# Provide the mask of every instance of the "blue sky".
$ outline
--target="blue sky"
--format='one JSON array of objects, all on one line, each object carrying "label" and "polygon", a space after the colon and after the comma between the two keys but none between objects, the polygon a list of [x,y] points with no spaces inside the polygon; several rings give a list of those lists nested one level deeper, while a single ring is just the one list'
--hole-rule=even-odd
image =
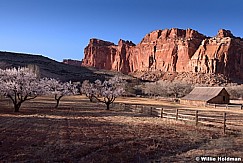
[{"label": "blue sky", "polygon": [[81,60],[84,57],[83,50],[88,43],[90,38],[98,38],[117,43],[119,39],[130,40],[137,44],[148,33],[154,30],[176,27],[185,29],[190,28],[194,29],[208,36],[212,36],[216,35],[217,31],[222,28],[231,30],[235,36],[243,37],[243,1],[241,0],[182,0],[85,0],[0,0],[0,50],[4,51],[23,52],[27,53],[40,54],[59,61],[65,58],[68,58]]}]

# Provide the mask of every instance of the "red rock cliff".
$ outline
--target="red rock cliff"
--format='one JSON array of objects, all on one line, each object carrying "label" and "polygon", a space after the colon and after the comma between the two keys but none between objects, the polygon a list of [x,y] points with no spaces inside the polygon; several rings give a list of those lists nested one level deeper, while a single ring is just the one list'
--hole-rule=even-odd
[{"label": "red rock cliff", "polygon": [[83,67],[84,66],[88,66],[95,67],[101,69],[113,70],[120,71],[124,73],[128,73],[132,71],[131,69],[130,58],[130,48],[136,45],[130,41],[119,40],[118,45],[116,45],[113,43],[106,41],[95,39],[90,39],[90,41],[89,45],[85,48],[84,53],[85,53],[85,57],[82,62]]},{"label": "red rock cliff", "polygon": [[243,39],[234,37],[230,31],[221,29],[215,37],[204,39],[199,47],[190,60],[189,65],[190,71],[194,72],[215,73],[224,74],[225,76],[243,79]]},{"label": "red rock cliff", "polygon": [[221,29],[215,37],[209,38],[191,29],[186,30],[173,28],[172,29],[158,30],[152,32],[146,35],[139,44],[136,45],[129,41],[120,40],[117,46],[113,43],[96,39],[91,39],[89,45],[84,49],[85,57],[82,63],[83,66],[90,66],[102,69],[113,70],[120,71],[124,73],[128,73],[138,71],[145,71],[160,70],[164,72],[194,72],[217,73],[221,73],[228,76],[234,76],[243,78],[243,40],[239,38],[234,37],[230,31]]}]

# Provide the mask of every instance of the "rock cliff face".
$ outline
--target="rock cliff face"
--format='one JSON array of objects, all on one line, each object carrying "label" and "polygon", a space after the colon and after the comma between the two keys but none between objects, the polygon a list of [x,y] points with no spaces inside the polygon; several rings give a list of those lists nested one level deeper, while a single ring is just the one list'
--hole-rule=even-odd
[{"label": "rock cliff face", "polygon": [[89,45],[85,48],[84,53],[85,53],[85,57],[82,61],[82,65],[84,66],[88,66],[95,67],[100,69],[113,70],[120,71],[124,73],[128,73],[133,71],[130,66],[131,66],[130,61],[130,49],[136,45],[130,41],[119,40],[118,45],[114,45],[116,44],[110,42],[97,39],[90,39],[90,41]]},{"label": "rock cliff face", "polygon": [[190,70],[190,71],[195,72],[212,73],[219,74],[223,74],[228,77],[231,77],[243,79],[243,40],[239,38],[234,37],[230,31],[221,29],[215,37],[209,38],[203,40],[195,53],[190,60],[189,64]]},{"label": "rock cliff face", "polygon": [[171,28],[173,29],[157,30],[146,35],[139,44],[136,45],[130,41],[120,40],[117,46],[113,43],[96,39],[91,39],[89,45],[84,49],[85,57],[82,63],[83,66],[89,66],[101,69],[114,70],[126,73],[141,71],[147,72],[148,71],[177,72],[188,72],[217,73],[232,77],[243,78],[243,39],[234,37],[230,31],[222,29],[218,31],[218,34],[214,37],[210,38],[203,35],[194,30],[190,29],[185,30],[181,29]]}]

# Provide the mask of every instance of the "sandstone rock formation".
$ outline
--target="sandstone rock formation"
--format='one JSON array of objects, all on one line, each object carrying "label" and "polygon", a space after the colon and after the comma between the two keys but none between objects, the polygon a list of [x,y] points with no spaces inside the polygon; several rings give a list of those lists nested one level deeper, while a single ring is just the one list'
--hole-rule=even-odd
[{"label": "sandstone rock formation", "polygon": [[232,77],[243,78],[243,39],[234,37],[232,33],[228,30],[221,29],[215,37],[210,38],[192,29],[183,30],[183,29],[172,28],[172,29],[157,30],[150,33],[145,36],[140,43],[136,45],[130,41],[120,40],[117,46],[113,43],[96,39],[91,39],[89,45],[84,49],[85,57],[81,65],[95,67],[101,69],[120,71],[124,73],[128,73],[140,71],[145,72],[151,71],[172,72],[217,73]]},{"label": "sandstone rock formation", "polygon": [[100,69],[113,70],[120,71],[124,73],[127,73],[132,71],[129,66],[130,64],[130,56],[129,58],[130,51],[129,51],[131,47],[135,46],[135,44],[130,41],[119,40],[118,45],[114,45],[116,44],[110,42],[97,39],[90,39],[90,41],[89,45],[85,48],[84,53],[85,51],[85,57],[82,61],[82,65],[84,66],[88,66],[95,67]]},{"label": "sandstone rock formation", "polygon": [[243,40],[239,38],[235,38],[231,33],[230,31],[221,29],[215,37],[204,39],[199,47],[190,60],[189,64],[190,70],[190,71],[195,72],[212,73],[219,74],[223,74],[228,77],[231,77],[243,79]]}]

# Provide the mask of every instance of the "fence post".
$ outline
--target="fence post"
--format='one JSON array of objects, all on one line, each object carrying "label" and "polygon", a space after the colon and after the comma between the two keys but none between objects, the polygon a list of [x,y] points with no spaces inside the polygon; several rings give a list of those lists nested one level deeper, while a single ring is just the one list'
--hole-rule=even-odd
[{"label": "fence post", "polygon": [[180,110],[176,109],[176,122],[178,119],[178,111]]},{"label": "fence post", "polygon": [[226,109],[228,109],[228,104],[226,104]]},{"label": "fence post", "polygon": [[223,117],[223,134],[226,134],[226,112],[224,112]]},{"label": "fence post", "polygon": [[160,117],[163,118],[163,109],[162,107],[160,111],[162,111],[160,113]]},{"label": "fence post", "polygon": [[195,117],[195,124],[197,127],[198,123],[198,110],[196,110]]},{"label": "fence post", "polygon": [[153,115],[153,107],[150,107],[150,115]]}]

